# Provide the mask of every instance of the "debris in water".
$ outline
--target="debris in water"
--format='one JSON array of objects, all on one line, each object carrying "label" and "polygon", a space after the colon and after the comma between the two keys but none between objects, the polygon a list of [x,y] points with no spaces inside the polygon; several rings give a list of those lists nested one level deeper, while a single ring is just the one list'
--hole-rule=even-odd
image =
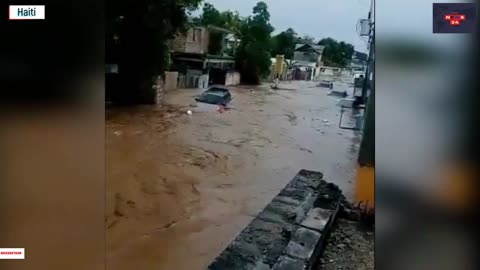
[{"label": "debris in water", "polygon": [[116,131],[113,133],[117,136],[123,135],[122,134],[122,132],[120,131]]},{"label": "debris in water", "polygon": [[192,115],[192,111],[190,110],[189,110],[185,113],[188,115]]},{"label": "debris in water", "polygon": [[325,123],[328,123],[330,121],[327,119],[321,120]]},{"label": "debris in water", "polygon": [[311,154],[314,154],[312,153],[314,152],[309,149],[302,147],[300,147],[299,150],[307,152]]}]

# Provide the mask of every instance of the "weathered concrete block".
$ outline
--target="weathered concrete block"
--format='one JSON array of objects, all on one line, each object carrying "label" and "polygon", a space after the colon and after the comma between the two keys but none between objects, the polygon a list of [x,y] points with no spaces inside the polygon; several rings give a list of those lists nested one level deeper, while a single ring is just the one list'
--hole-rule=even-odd
[{"label": "weathered concrete block", "polygon": [[[336,213],[339,205],[338,201],[341,197],[341,191],[338,187],[323,180],[323,174],[316,172],[302,170],[297,175],[263,210],[215,260],[207,269],[212,270],[276,270],[296,270],[307,269],[313,265],[312,260],[321,249],[324,238],[322,231],[328,229],[332,213]],[[312,207],[324,208],[310,211]]]},{"label": "weathered concrete block", "polygon": [[282,253],[290,238],[291,232],[293,228],[292,224],[282,223],[276,223],[266,222],[256,218],[244,232],[240,238],[242,242],[247,242],[251,246],[248,250],[256,250],[255,256],[257,262],[259,261],[272,266],[278,259]]},{"label": "weathered concrete block", "polygon": [[312,256],[321,238],[321,234],[315,231],[303,228],[299,228],[294,234],[291,240],[287,246],[285,250],[286,254],[292,257],[295,257],[300,259],[309,260]]},{"label": "weathered concrete block", "polygon": [[298,207],[297,212],[297,216],[295,220],[296,224],[300,224],[305,218],[309,210],[313,208],[313,205],[315,201],[318,196],[318,192],[313,192],[307,196],[302,204]]},{"label": "weathered concrete block", "polygon": [[308,212],[306,217],[302,223],[301,222],[301,226],[310,229],[315,230],[319,232],[323,232],[325,229],[334,211],[320,208],[313,208]]},{"label": "weathered concrete block", "polygon": [[276,196],[278,197],[274,198],[274,201],[276,201],[287,204],[295,206],[300,206],[302,202],[302,201],[294,199],[289,197],[281,196]]},{"label": "weathered concrete block", "polygon": [[178,72],[165,72],[164,77],[165,75],[164,89],[165,91],[169,91],[177,89],[178,76]]},{"label": "weathered concrete block", "polygon": [[262,211],[257,217],[257,219],[264,221],[275,223],[282,223],[286,222],[286,221],[282,215],[278,213],[276,213],[269,211]]},{"label": "weathered concrete block", "polygon": [[282,256],[274,266],[271,270],[304,270],[307,268],[307,264],[304,260],[295,258],[293,258],[286,256]]},{"label": "weathered concrete block", "polygon": [[258,218],[264,220],[272,222],[285,223],[293,223],[295,220],[296,214],[298,207],[290,204],[286,204],[282,202],[277,200],[273,200],[258,216]]},{"label": "weathered concrete block", "polygon": [[208,268],[208,270],[222,270],[226,269],[245,270],[249,270],[254,268],[255,264],[255,256],[252,256],[252,252],[245,248],[243,244],[237,242],[233,242],[229,248],[225,250],[222,254],[215,259]]},{"label": "weathered concrete block", "polygon": [[313,171],[302,169],[302,171],[301,169],[297,175],[307,177],[312,179],[321,180],[323,179],[323,173],[315,171]]},{"label": "weathered concrete block", "polygon": [[291,198],[297,200],[302,201],[312,192],[306,186],[296,187],[288,186],[282,190],[279,195],[282,196]]}]

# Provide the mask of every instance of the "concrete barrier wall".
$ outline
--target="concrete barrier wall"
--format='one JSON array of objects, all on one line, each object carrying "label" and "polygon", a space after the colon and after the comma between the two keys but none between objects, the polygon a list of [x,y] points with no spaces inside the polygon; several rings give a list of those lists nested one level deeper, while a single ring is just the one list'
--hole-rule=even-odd
[{"label": "concrete barrier wall", "polygon": [[209,266],[207,270],[280,270],[303,269],[313,269],[317,262],[323,249],[326,245],[327,238],[332,228],[340,208],[340,204],[343,197],[342,192],[337,186],[322,179],[323,173],[301,170],[289,184],[270,202]]},{"label": "concrete barrier wall", "polygon": [[209,76],[208,74],[204,74],[199,77],[198,85],[197,87],[201,89],[205,89],[208,88],[209,82]]},{"label": "concrete barrier wall", "polygon": [[236,85],[240,84],[240,73],[238,72],[227,72],[226,75],[225,85]]},{"label": "concrete barrier wall", "polygon": [[233,81],[234,85],[236,85],[240,84],[240,81],[241,77],[239,72],[235,72],[233,77]]},{"label": "concrete barrier wall", "polygon": [[177,88],[195,88],[204,89],[208,88],[209,84],[209,75],[207,74],[200,75],[196,74],[187,74],[189,75],[182,74],[178,74],[177,83]]},{"label": "concrete barrier wall", "polygon": [[165,84],[161,76],[157,76],[157,78],[154,85],[153,84],[152,89],[154,89],[155,93],[155,98],[154,102],[155,104],[159,104],[162,103],[165,91]]},{"label": "concrete barrier wall", "polygon": [[232,74],[228,73],[226,74],[225,85],[229,86],[227,85],[233,85],[233,78]]},{"label": "concrete barrier wall", "polygon": [[165,91],[169,91],[177,89],[178,75],[179,75],[178,72],[165,72],[165,85],[164,87]]}]

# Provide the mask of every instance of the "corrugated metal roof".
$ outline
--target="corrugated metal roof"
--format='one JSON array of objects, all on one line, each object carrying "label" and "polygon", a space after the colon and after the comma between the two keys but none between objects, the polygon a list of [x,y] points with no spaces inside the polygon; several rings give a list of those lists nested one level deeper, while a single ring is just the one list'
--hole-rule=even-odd
[{"label": "corrugated metal roof", "polygon": [[306,61],[294,60],[293,62],[292,60],[292,65],[295,66],[302,66],[315,67],[317,63],[313,62]]},{"label": "corrugated metal roof", "polygon": [[295,50],[297,50],[303,47],[311,47],[309,48],[317,52],[318,53],[322,53],[322,52],[324,48],[325,47],[321,45],[309,44],[296,44],[295,46]]}]

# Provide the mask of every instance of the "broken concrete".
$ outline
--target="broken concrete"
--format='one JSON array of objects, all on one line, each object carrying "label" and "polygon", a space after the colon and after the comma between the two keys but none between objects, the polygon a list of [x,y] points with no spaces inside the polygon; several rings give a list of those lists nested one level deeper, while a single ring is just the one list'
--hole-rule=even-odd
[{"label": "broken concrete", "polygon": [[307,264],[304,260],[292,258],[287,256],[282,256],[274,266],[271,270],[291,270],[293,269],[298,270],[302,270],[307,269]]},{"label": "broken concrete", "polygon": [[295,233],[287,246],[285,251],[288,256],[297,258],[307,260],[311,258],[318,243],[320,239],[321,235],[320,233],[307,229],[303,228],[299,228]]},{"label": "broken concrete", "polygon": [[294,178],[265,208],[215,260],[207,269],[212,270],[218,270],[223,269],[236,270],[311,269],[315,263],[324,245],[325,238],[340,206],[340,202],[343,198],[341,191],[336,185],[323,181],[323,173],[301,170]]},{"label": "broken concrete", "polygon": [[333,82],[324,80],[322,80],[318,85],[318,87],[329,88],[329,89],[333,89]]},{"label": "broken concrete", "polygon": [[324,232],[325,229],[332,215],[333,211],[331,210],[319,208],[312,208],[308,213],[305,219],[301,224],[302,227],[320,232]]}]

